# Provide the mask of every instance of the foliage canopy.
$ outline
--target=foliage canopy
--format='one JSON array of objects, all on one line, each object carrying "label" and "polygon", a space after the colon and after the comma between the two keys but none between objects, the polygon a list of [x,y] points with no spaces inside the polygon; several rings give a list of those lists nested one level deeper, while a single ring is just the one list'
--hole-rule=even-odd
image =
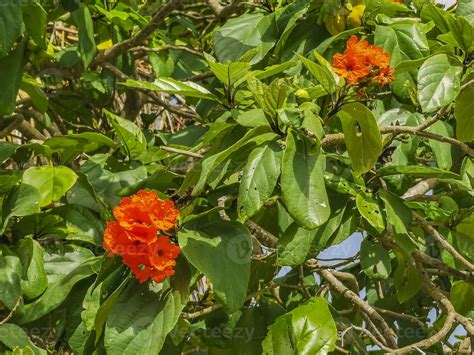
[{"label": "foliage canopy", "polygon": [[[388,352],[415,353],[472,352],[474,333],[474,152],[474,2],[463,0],[447,9],[428,0],[339,0],[191,1],[1,0],[0,7],[0,352],[10,354],[41,354],[71,351],[76,354],[162,354],[187,353],[239,354],[304,354]],[[148,266],[140,263],[130,270],[118,255],[110,256],[104,239],[121,199],[142,190],[156,190],[159,198],[172,200],[180,213],[179,219],[160,231],[181,250],[170,276],[159,282],[134,278]]]}]

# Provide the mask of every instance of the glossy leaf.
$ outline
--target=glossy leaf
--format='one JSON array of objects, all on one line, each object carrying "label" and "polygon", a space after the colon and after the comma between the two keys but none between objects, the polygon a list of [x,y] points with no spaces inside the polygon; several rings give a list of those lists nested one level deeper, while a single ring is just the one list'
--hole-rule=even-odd
[{"label": "glossy leaf", "polygon": [[239,189],[238,208],[238,212],[241,220],[245,220],[257,213],[264,204],[271,196],[279,178],[281,169],[281,163],[282,149],[276,142],[271,142],[253,150],[249,157],[246,167],[244,169],[242,178]]},{"label": "glossy leaf", "polygon": [[457,122],[456,129],[456,135],[459,140],[466,142],[474,140],[474,120],[472,119],[474,107],[474,85],[470,85],[463,89],[455,101],[455,117]]},{"label": "glossy leaf", "polygon": [[246,227],[237,222],[219,221],[207,223],[196,220],[185,225],[178,235],[179,244],[184,254],[190,263],[212,280],[216,294],[231,312],[240,308],[245,300],[248,283],[250,276],[250,260],[252,248],[251,236]]},{"label": "glossy leaf", "polygon": [[54,201],[59,201],[72,186],[73,186],[77,179],[77,175],[70,168],[63,166],[56,167],[48,166],[43,166],[41,167],[32,167],[25,171],[22,179],[23,183],[28,184],[36,188],[40,192],[41,196],[40,207],[48,205]]},{"label": "glossy leaf", "polygon": [[321,225],[329,218],[330,212],[329,203],[325,186],[323,173],[326,165],[326,158],[318,146],[305,137],[301,136],[296,132],[290,129],[286,142],[286,149],[283,154],[281,184],[283,203],[290,214],[298,224],[307,229],[313,229]]},{"label": "glossy leaf", "polygon": [[360,103],[351,103],[344,106],[338,114],[341,120],[347,149],[352,162],[354,171],[358,175],[365,173],[373,167],[382,151],[382,139],[374,116],[371,111]]},{"label": "glossy leaf", "polygon": [[326,354],[334,350],[337,337],[336,325],[328,308],[327,302],[324,298],[318,297],[313,297],[305,303],[286,314],[279,317],[269,328],[268,334],[262,344],[264,354]]},{"label": "glossy leaf", "polygon": [[418,99],[422,108],[423,112],[432,112],[452,102],[458,96],[460,89],[460,77],[463,67],[445,54],[439,54],[427,59],[422,65],[418,73]]}]

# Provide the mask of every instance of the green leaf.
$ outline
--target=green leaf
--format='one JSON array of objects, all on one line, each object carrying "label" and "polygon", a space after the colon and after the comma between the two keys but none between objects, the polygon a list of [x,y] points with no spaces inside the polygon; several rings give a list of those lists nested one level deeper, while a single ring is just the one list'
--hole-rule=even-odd
[{"label": "green leaf", "polygon": [[13,217],[21,217],[31,215],[40,212],[40,202],[42,197],[39,191],[33,186],[22,183],[22,184],[13,187],[8,195],[3,199],[2,214],[2,221],[0,225],[0,235],[5,231],[8,221]]},{"label": "green leaf", "polygon": [[211,70],[217,78],[227,87],[231,87],[236,86],[236,83],[241,82],[245,79],[251,67],[249,63],[241,62],[233,62],[225,64],[219,63],[211,56],[205,53],[203,53],[209,65]]},{"label": "green leaf", "polygon": [[[252,144],[261,143],[275,139],[277,137],[275,133],[270,133],[270,128],[267,126],[260,126],[250,130],[240,139],[226,149],[218,153],[205,158],[202,162],[199,179],[196,183],[192,194],[195,196],[200,194],[204,191],[206,183],[212,176],[213,171],[222,164],[230,161],[228,158],[234,153],[244,150],[250,149]],[[218,176],[213,185],[215,188],[219,180]]]},{"label": "green leaf", "polygon": [[175,80],[171,78],[158,78],[153,82],[139,81],[130,79],[120,84],[127,87],[154,91],[159,92],[163,92],[171,94],[176,94],[191,97],[206,99],[217,101],[218,100],[216,96],[203,87],[193,82],[183,82]]},{"label": "green leaf", "polygon": [[361,261],[361,266],[364,272],[370,279],[377,280],[383,280],[388,278],[391,272],[391,262],[389,254],[387,250],[379,243],[375,243],[366,239],[362,242],[360,251]]},{"label": "green leaf", "polygon": [[[20,36],[22,32],[22,13],[21,2],[14,0],[2,0],[0,15],[0,57],[4,56],[8,53],[15,42]],[[2,82],[4,82],[6,78],[2,75],[0,75],[2,78]],[[3,66],[0,64],[0,68]]]},{"label": "green leaf", "polygon": [[313,229],[327,221],[330,214],[330,210],[329,203],[324,181],[324,173],[326,165],[326,158],[317,143],[314,143],[304,136],[299,135],[296,131],[290,129],[286,142],[286,149],[283,154],[281,184],[283,202],[290,214],[300,226],[309,229]]},{"label": "green leaf", "polygon": [[418,74],[418,98],[423,112],[432,112],[451,103],[457,96],[460,90],[460,78],[462,71],[462,66],[454,60],[449,57],[445,54],[438,54],[427,59],[420,68]]},{"label": "green leaf", "polygon": [[460,180],[461,178],[458,174],[440,169],[427,166],[417,165],[387,165],[377,170],[377,174],[380,176],[401,175],[409,175],[415,177],[420,177],[425,178],[434,177],[444,179],[453,179]]},{"label": "green leaf", "polygon": [[410,240],[408,229],[410,228],[412,220],[412,212],[410,208],[405,205],[402,199],[388,192],[383,192],[379,195],[384,203],[387,220],[387,224],[391,225],[394,238],[397,243],[407,254],[411,254],[417,246]]},{"label": "green leaf", "polygon": [[[429,55],[430,51],[427,38],[422,28],[418,24],[412,23],[397,23],[389,26],[376,26],[374,40],[374,44],[381,47],[391,55],[390,62],[391,67],[395,67],[403,61],[420,59]],[[395,81],[390,85],[396,95],[406,100],[410,99],[409,88],[415,86],[416,70],[410,72],[395,74]]]},{"label": "green leaf", "polygon": [[114,128],[120,140],[123,144],[128,155],[130,159],[136,158],[146,150],[147,144],[146,138],[143,132],[136,124],[129,120],[120,117],[110,112],[111,111],[104,110],[104,112]]},{"label": "green leaf", "polygon": [[45,37],[47,22],[47,13],[40,3],[36,0],[32,0],[24,4],[22,8],[23,17],[23,21],[25,25],[28,34],[34,41],[38,46],[42,47],[46,47],[45,42]]},{"label": "green leaf", "polygon": [[22,328],[17,325],[11,323],[8,323],[0,325],[0,342],[12,350],[17,347],[21,348],[25,348],[27,347],[31,349],[35,355],[46,355],[47,351],[38,347],[31,341],[26,332]]},{"label": "green leaf", "polygon": [[275,119],[276,119],[278,110],[284,108],[288,97],[287,93],[288,87],[284,79],[276,79],[268,86],[257,79],[253,77],[249,77],[248,80],[249,87],[259,105],[263,109],[272,124],[276,126]]},{"label": "green leaf", "polygon": [[299,265],[305,262],[315,237],[315,230],[309,230],[301,227],[297,224],[293,222],[285,231],[283,235],[278,242],[278,247],[279,251],[278,256],[278,265],[289,266]]},{"label": "green leaf", "polygon": [[327,354],[335,349],[335,344],[338,339],[336,325],[329,310],[327,301],[323,298],[319,297],[313,297],[302,305],[294,309],[290,312],[277,318],[274,324],[270,326],[267,336],[262,344],[263,348],[263,354]]},{"label": "green leaf", "polygon": [[97,51],[95,42],[94,37],[94,30],[93,21],[89,9],[86,4],[81,4],[79,9],[73,12],[72,15],[78,27],[79,31],[79,41],[78,50],[81,55],[82,60],[84,68],[88,68],[89,65],[92,61]]},{"label": "green leaf", "polygon": [[11,311],[15,306],[22,294],[21,285],[21,276],[22,272],[20,259],[9,251],[4,249],[0,257],[0,301]]},{"label": "green leaf", "polygon": [[379,205],[377,201],[368,195],[364,195],[358,194],[356,197],[356,204],[359,211],[363,218],[367,220],[371,226],[373,226],[380,234],[385,230],[385,224],[381,210]]},{"label": "green leaf", "polygon": [[297,65],[297,62],[291,61],[287,62],[286,62],[279,64],[273,65],[265,68],[264,70],[260,70],[252,71],[251,74],[256,78],[260,80],[262,80],[282,72]]},{"label": "green leaf", "polygon": [[217,295],[231,312],[239,309],[243,304],[247,295],[247,289],[250,276],[250,266],[252,247],[251,235],[245,226],[237,222],[225,221],[217,221],[208,223],[198,220],[194,220],[184,225],[178,236],[179,244],[188,261],[211,280]]},{"label": "green leaf", "polygon": [[281,164],[282,148],[276,142],[270,142],[253,150],[249,157],[246,167],[244,169],[239,189],[238,206],[238,211],[240,220],[244,221],[251,217],[261,209],[264,204],[271,196],[279,178],[281,169]]},{"label": "green leaf", "polygon": [[474,24],[474,3],[470,0],[459,0],[457,4],[456,13],[457,15],[465,17],[471,24]]},{"label": "green leaf", "polygon": [[2,163],[12,156],[16,151],[19,146],[20,145],[18,145],[14,143],[4,141],[0,141],[0,163]]},{"label": "green leaf", "polygon": [[113,140],[106,136],[95,132],[83,132],[85,133],[73,134],[69,134],[66,136],[58,136],[49,138],[44,142],[44,146],[50,148],[51,152],[60,154],[61,160],[64,164],[75,158],[82,153],[91,153],[105,146],[111,148],[116,148],[118,145]]},{"label": "green leaf", "polygon": [[[430,145],[435,157],[436,163],[440,169],[446,170],[450,170],[453,164],[452,151],[453,146],[448,143],[444,143],[436,140],[430,139],[429,141]],[[438,121],[431,125],[428,129],[428,131],[445,137],[453,137],[453,130],[451,126],[447,123],[443,121]]]},{"label": "green leaf", "polygon": [[221,28],[214,32],[214,49],[217,57],[221,62],[236,61],[243,55],[250,50],[254,48],[258,48],[260,52],[252,58],[251,64],[255,64],[262,60],[275,44],[278,37],[278,34],[273,14],[265,15],[262,13],[255,13],[242,15],[227,21]]},{"label": "green leaf", "polygon": [[342,124],[347,149],[352,162],[353,168],[356,174],[360,175],[369,171],[376,163],[381,153],[383,148],[381,135],[379,131],[375,117],[369,109],[360,103],[351,103],[343,106],[338,114]]},{"label": "green leaf", "polygon": [[306,58],[300,55],[298,56],[304,65],[313,76],[318,82],[326,91],[329,94],[335,92],[337,85],[333,75],[329,69]]},{"label": "green leaf", "polygon": [[22,273],[21,287],[24,296],[29,299],[33,299],[41,295],[46,288],[48,283],[47,276],[44,267],[44,253],[43,249],[39,243],[31,238],[21,239],[15,251],[20,258],[23,272]]},{"label": "green leaf", "polygon": [[58,279],[55,283],[48,287],[41,297],[31,303],[24,306],[24,314],[18,319],[18,324],[25,324],[36,320],[47,314],[54,309],[61,305],[69,294],[75,284],[97,273],[97,270],[100,265],[101,259],[100,257],[95,257],[85,261],[67,274]]},{"label": "green leaf", "polygon": [[461,92],[456,99],[455,104],[455,112],[454,112],[457,124],[456,125],[456,137],[460,140],[464,142],[468,142],[474,140],[474,121],[473,117],[474,107],[474,85],[472,84],[464,88]]},{"label": "green leaf", "polygon": [[[10,52],[7,56],[0,58],[0,78],[3,78],[0,82],[0,90],[2,93],[0,96],[0,115],[7,115],[13,112],[15,108],[17,95],[18,93],[21,80],[23,73],[23,68],[25,47],[24,43],[20,43],[14,50]],[[5,14],[2,6],[2,11],[0,11],[0,40],[2,37],[5,29],[2,30],[2,18]],[[8,12],[8,6],[13,6],[8,4],[6,8]],[[1,43],[0,45],[0,53],[1,51]]]},{"label": "green leaf", "polygon": [[48,98],[46,94],[44,85],[37,83],[35,78],[26,74],[24,74],[22,80],[20,84],[20,89],[26,92],[31,99],[33,105],[35,109],[42,113],[45,113],[48,107]]},{"label": "green leaf", "polygon": [[187,296],[171,289],[167,281],[161,284],[151,283],[139,284],[135,280],[120,296],[110,312],[106,325],[104,341],[107,354],[114,355],[158,354],[162,348],[167,335],[174,327],[187,300]]},{"label": "green leaf", "polygon": [[395,251],[396,256],[398,264],[396,269],[394,273],[393,280],[396,291],[396,295],[398,300],[401,304],[405,302],[417,294],[421,288],[421,279],[419,274],[414,264],[413,259],[404,253],[403,252]]},{"label": "green leaf", "polygon": [[21,181],[24,183],[35,187],[40,193],[42,197],[41,198],[40,207],[46,206],[50,204],[54,201],[59,201],[65,194],[75,183],[77,179],[76,173],[68,167],[62,166],[55,167],[53,166],[43,166],[39,167],[32,167],[26,170]]},{"label": "green leaf", "polygon": [[474,309],[474,304],[473,306],[472,300],[474,297],[474,286],[470,283],[462,281],[457,281],[452,284],[450,292],[450,299],[456,311],[460,314],[467,314]]},{"label": "green leaf", "polygon": [[[458,46],[466,52],[474,51],[474,24],[461,16],[451,16],[447,18],[450,31],[452,31],[448,34],[454,38],[454,44],[457,48]],[[448,39],[448,44],[452,41]],[[441,35],[440,38],[445,35]]]}]

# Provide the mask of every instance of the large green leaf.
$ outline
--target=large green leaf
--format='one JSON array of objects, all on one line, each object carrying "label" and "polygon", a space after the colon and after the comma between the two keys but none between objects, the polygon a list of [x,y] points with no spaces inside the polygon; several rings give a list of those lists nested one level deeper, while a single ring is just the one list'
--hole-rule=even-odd
[{"label": "large green leaf", "polygon": [[472,24],[474,24],[474,3],[470,0],[459,0],[458,3],[456,10],[456,14],[462,16],[463,16]]},{"label": "large green leaf", "polygon": [[410,299],[418,293],[421,287],[421,279],[412,259],[406,254],[402,252],[395,252],[398,264],[393,276],[393,280],[396,291],[396,295],[399,302],[403,303]]},{"label": "large green leaf", "polygon": [[[12,350],[16,348],[25,348],[27,347],[32,350],[33,355],[46,355],[47,351],[36,346],[31,340],[25,330],[18,326],[11,323],[8,323],[0,325],[0,342]],[[29,354],[25,352],[24,355]]]},{"label": "large green leaf", "polygon": [[270,142],[259,147],[253,150],[249,157],[247,164],[244,170],[239,189],[238,208],[239,216],[241,220],[245,220],[252,216],[259,211],[266,201],[270,197],[274,190],[279,176],[280,176],[282,149],[276,142]]},{"label": "large green leaf", "polygon": [[29,36],[34,40],[37,45],[44,47],[45,45],[44,41],[47,23],[47,13],[38,1],[28,1],[26,4],[25,2],[22,9],[23,15],[23,20],[27,31]]},{"label": "large green leaf", "polygon": [[341,120],[346,144],[349,155],[351,159],[354,171],[358,175],[368,172],[375,164],[382,151],[382,138],[377,125],[376,119],[370,110],[360,103],[350,103],[342,107],[338,114]]},{"label": "large green leaf", "polygon": [[146,138],[143,132],[136,124],[129,120],[120,117],[110,112],[111,111],[104,110],[104,112],[114,128],[120,140],[124,146],[127,154],[130,159],[136,158],[146,150],[147,143]]},{"label": "large green leaf", "polygon": [[326,165],[326,158],[317,143],[314,143],[304,136],[299,135],[296,131],[290,129],[286,142],[286,149],[283,154],[281,184],[283,201],[288,211],[298,224],[308,229],[313,229],[327,221],[330,214],[330,210],[329,203],[324,181],[324,173]]},{"label": "large green leaf", "polygon": [[460,89],[460,76],[462,72],[462,68],[461,64],[452,59],[445,54],[438,54],[429,58],[423,63],[418,72],[418,98],[423,112],[432,112],[452,102],[458,96]]},{"label": "large green leaf", "polygon": [[308,230],[299,226],[299,225],[293,222],[285,231],[283,235],[278,242],[278,247],[279,251],[278,256],[278,264],[286,266],[300,265],[300,264],[304,263],[311,248],[316,233],[322,226],[315,230]]},{"label": "large green leaf", "polygon": [[472,84],[461,91],[455,102],[455,117],[457,122],[456,127],[456,135],[459,140],[466,142],[474,140],[474,121],[473,117],[474,107],[474,85]]},{"label": "large green leaf", "polygon": [[203,87],[195,83],[191,82],[183,82],[175,80],[171,78],[158,78],[153,82],[139,81],[130,79],[120,84],[121,85],[132,88],[142,89],[181,95],[191,97],[207,99],[212,100],[217,100],[216,96]]},{"label": "large green leaf", "polygon": [[251,67],[249,63],[243,62],[233,62],[224,64],[216,62],[212,56],[205,54],[206,60],[207,60],[211,70],[217,78],[220,81],[229,88],[235,86],[243,81],[247,76]]},{"label": "large green leaf", "polygon": [[383,232],[385,228],[385,224],[381,210],[377,200],[368,195],[357,194],[356,199],[356,205],[359,211],[363,218],[367,220],[371,226],[375,228],[379,233]]},{"label": "large green leaf", "polygon": [[[375,30],[374,44],[378,45],[391,55],[390,64],[393,68],[403,61],[420,59],[430,54],[427,38],[421,26],[415,23],[396,23],[389,26],[377,26]],[[395,80],[391,85],[395,94],[403,99],[408,100],[410,96],[410,86],[414,86],[416,75],[416,70],[409,72],[395,74]]]},{"label": "large green leaf", "polygon": [[337,332],[336,325],[329,310],[327,301],[323,298],[319,297],[313,297],[302,305],[294,309],[290,312],[277,318],[274,324],[270,326],[267,336],[262,344],[263,348],[263,354],[326,354],[334,350],[337,339]]},{"label": "large green leaf", "polygon": [[21,217],[31,215],[40,212],[40,202],[42,197],[39,191],[34,186],[23,183],[13,187],[7,196],[3,199],[2,214],[2,221],[0,224],[0,235],[4,232],[8,222],[12,217]]},{"label": "large green leaf", "polygon": [[[259,144],[275,139],[277,135],[270,132],[269,126],[260,126],[250,130],[241,138],[232,145],[224,150],[218,153],[205,158],[202,162],[200,174],[198,181],[197,181],[193,190],[193,195],[198,195],[204,191],[206,184],[211,181],[207,181],[212,178],[212,174],[217,167],[221,167],[221,164],[226,164],[230,163],[229,157],[234,153],[241,151],[245,151],[251,148],[252,145]],[[220,175],[214,179],[214,188],[218,184]],[[217,173],[222,173],[222,167],[221,170]]]},{"label": "large green leaf", "polygon": [[[453,164],[452,153],[453,147],[449,143],[445,143],[435,140],[430,139],[429,143],[434,154],[436,161],[438,167],[444,170],[450,170]],[[453,137],[453,130],[451,126],[447,123],[443,121],[438,121],[431,125],[428,129],[428,131],[442,136],[449,137]]]},{"label": "large green leaf", "polygon": [[326,91],[329,94],[333,93],[337,86],[336,81],[332,73],[328,68],[314,62],[300,55],[298,55],[303,64],[308,70],[312,75],[320,84]]},{"label": "large green leaf", "polygon": [[[9,114],[13,112],[15,108],[16,99],[18,93],[23,72],[23,68],[25,47],[23,43],[21,43],[5,57],[0,58],[0,78],[3,78],[0,82],[0,90],[2,94],[0,96],[0,116]],[[1,29],[2,25],[3,8],[2,6],[0,13],[0,40],[5,32]]]},{"label": "large green leaf", "polygon": [[60,278],[53,284],[47,288],[43,295],[32,303],[25,305],[24,312],[18,320],[18,324],[25,324],[36,320],[47,314],[54,309],[61,305],[69,294],[75,284],[97,273],[100,265],[101,259],[100,257],[94,257],[83,262],[73,270]]},{"label": "large green leaf", "polygon": [[37,241],[30,238],[25,238],[20,241],[16,250],[17,255],[20,257],[23,272],[22,273],[21,286],[24,296],[29,299],[33,299],[41,295],[46,288],[48,283],[47,277],[44,266],[44,252],[42,246]]},{"label": "large green leaf", "polygon": [[237,222],[225,221],[218,221],[207,223],[199,220],[195,220],[184,225],[178,236],[180,246],[184,254],[190,263],[210,279],[217,295],[231,312],[240,308],[245,301],[250,274],[250,260],[252,249],[251,235],[245,226]]},{"label": "large green leaf", "polygon": [[153,283],[138,284],[135,280],[122,293],[112,308],[107,320],[104,339],[107,354],[115,355],[122,354],[128,355],[143,354],[158,354],[162,348],[167,335],[174,327],[187,300],[187,295],[171,289],[168,282],[159,284]]},{"label": "large green leaf", "polygon": [[474,295],[474,286],[470,283],[462,281],[457,281],[452,284],[450,292],[450,299],[456,311],[461,314],[467,314],[472,310],[474,310],[474,305],[472,302]]},{"label": "large green leaf", "polygon": [[391,262],[389,254],[387,250],[379,243],[375,243],[366,239],[362,242],[360,251],[361,259],[361,266],[363,270],[368,277],[372,279],[379,280],[388,278],[391,272]]},{"label": "large green leaf", "polygon": [[62,196],[73,186],[77,179],[76,173],[68,167],[62,166],[55,167],[51,166],[42,166],[40,167],[32,167],[26,170],[23,176],[22,182],[35,187],[41,194],[42,198],[41,197],[40,207],[46,206],[55,201],[59,201]]},{"label": "large green leaf", "polygon": [[251,49],[258,48],[258,53],[252,59],[251,63],[256,63],[265,57],[265,56],[275,44],[277,39],[277,31],[273,14],[267,15],[260,13],[242,15],[228,21],[218,30],[214,34],[214,47],[217,58],[222,62],[232,61],[236,61],[243,55]]},{"label": "large green leaf", "polygon": [[118,144],[116,144],[113,140],[106,136],[95,132],[83,132],[85,133],[73,134],[69,134],[66,136],[57,136],[49,138],[45,141],[43,146],[50,148],[51,152],[59,153],[62,163],[66,164],[71,160],[75,158],[82,153],[91,153],[105,146],[111,148],[116,148]]},{"label": "large green leaf", "polygon": [[94,29],[93,20],[91,14],[87,5],[82,3],[78,9],[72,13],[74,19],[78,27],[79,31],[79,42],[78,49],[80,53],[84,68],[87,68],[92,61],[95,55],[97,50],[94,38]]},{"label": "large green leaf", "polygon": [[[15,42],[20,36],[22,32],[22,11],[21,2],[14,0],[2,0],[0,15],[0,57],[4,56],[8,53]],[[5,79],[5,77],[1,76],[3,82]],[[0,69],[2,66],[0,63]]]},{"label": "large green leaf", "polygon": [[21,266],[20,259],[15,255],[4,249],[0,257],[0,301],[10,310],[14,308],[22,294],[21,285]]}]

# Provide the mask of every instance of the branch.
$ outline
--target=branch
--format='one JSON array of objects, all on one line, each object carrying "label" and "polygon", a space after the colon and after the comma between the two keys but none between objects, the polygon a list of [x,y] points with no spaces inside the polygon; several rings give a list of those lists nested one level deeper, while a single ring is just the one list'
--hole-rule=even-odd
[{"label": "branch", "polygon": [[[13,131],[17,129],[21,125],[24,120],[24,119],[23,115],[17,114],[13,115],[9,118],[14,118],[13,120],[6,128],[1,131],[0,132],[0,139],[2,139],[6,137]],[[3,119],[8,119],[8,117],[7,117]]]},{"label": "branch", "polygon": [[[444,136],[430,132],[424,131],[437,121],[447,112],[447,108],[443,108],[431,118],[425,121],[421,124],[417,126],[395,126],[383,127],[379,129],[381,134],[393,134],[397,135],[406,133],[408,134],[412,134],[450,144],[457,147],[471,157],[474,157],[474,149],[470,148],[468,145],[453,138]],[[337,133],[335,134],[329,134],[323,137],[321,141],[321,146],[324,148],[344,144],[344,133]]]},{"label": "branch", "polygon": [[173,153],[175,153],[188,156],[191,157],[200,159],[204,158],[204,156],[198,153],[196,153],[180,149],[164,146],[160,146],[161,149],[168,152]]},{"label": "branch", "polygon": [[417,195],[423,195],[437,186],[440,181],[436,178],[430,178],[420,182],[416,185],[407,190],[403,196],[401,197],[404,199],[409,199]]},{"label": "branch", "polygon": [[170,50],[179,50],[187,52],[193,54],[197,56],[203,56],[202,52],[183,46],[169,45],[164,45],[164,46],[156,48],[151,48],[143,46],[141,46],[135,47],[130,49],[131,52],[135,52],[139,53],[135,56],[135,59],[141,57],[145,55],[149,52],[159,53],[160,52]]},{"label": "branch", "polygon": [[149,23],[134,36],[107,49],[99,56],[94,60],[91,66],[95,66],[114,58],[130,49],[139,45],[145,41],[162,23],[169,14],[175,9],[181,6],[182,0],[170,0],[160,8],[154,15]]},{"label": "branch", "polygon": [[13,316],[19,307],[21,303],[22,299],[22,297],[19,297],[13,308],[12,308],[10,312],[4,319],[0,321],[0,326],[8,322]]},{"label": "branch", "polygon": [[[181,110],[180,108],[164,100],[155,92],[144,89],[137,89],[142,91],[156,102],[167,110],[179,116],[194,119],[196,118],[196,114]],[[107,69],[113,73],[117,77],[125,81],[129,79],[129,77],[119,69],[113,65],[107,62],[100,64],[102,67]]]},{"label": "branch", "polygon": [[308,267],[319,274],[329,283],[331,287],[354,305],[361,313],[365,313],[373,322],[383,335],[384,339],[391,348],[397,348],[397,344],[393,336],[392,331],[384,319],[376,310],[363,300],[354,292],[349,289],[335,276],[328,270],[322,269],[317,261],[312,259],[307,262]]},{"label": "branch", "polygon": [[421,216],[418,213],[414,212],[413,213],[415,219],[426,233],[427,233],[434,239],[460,263],[467,267],[469,271],[474,271],[474,265],[460,254],[449,242],[445,240],[445,238],[434,228]]},{"label": "branch", "polygon": [[226,6],[221,5],[219,0],[206,0],[207,3],[211,10],[215,15],[217,17],[222,20],[226,19],[234,13],[237,9],[241,1],[242,0],[232,0],[230,4]]}]

